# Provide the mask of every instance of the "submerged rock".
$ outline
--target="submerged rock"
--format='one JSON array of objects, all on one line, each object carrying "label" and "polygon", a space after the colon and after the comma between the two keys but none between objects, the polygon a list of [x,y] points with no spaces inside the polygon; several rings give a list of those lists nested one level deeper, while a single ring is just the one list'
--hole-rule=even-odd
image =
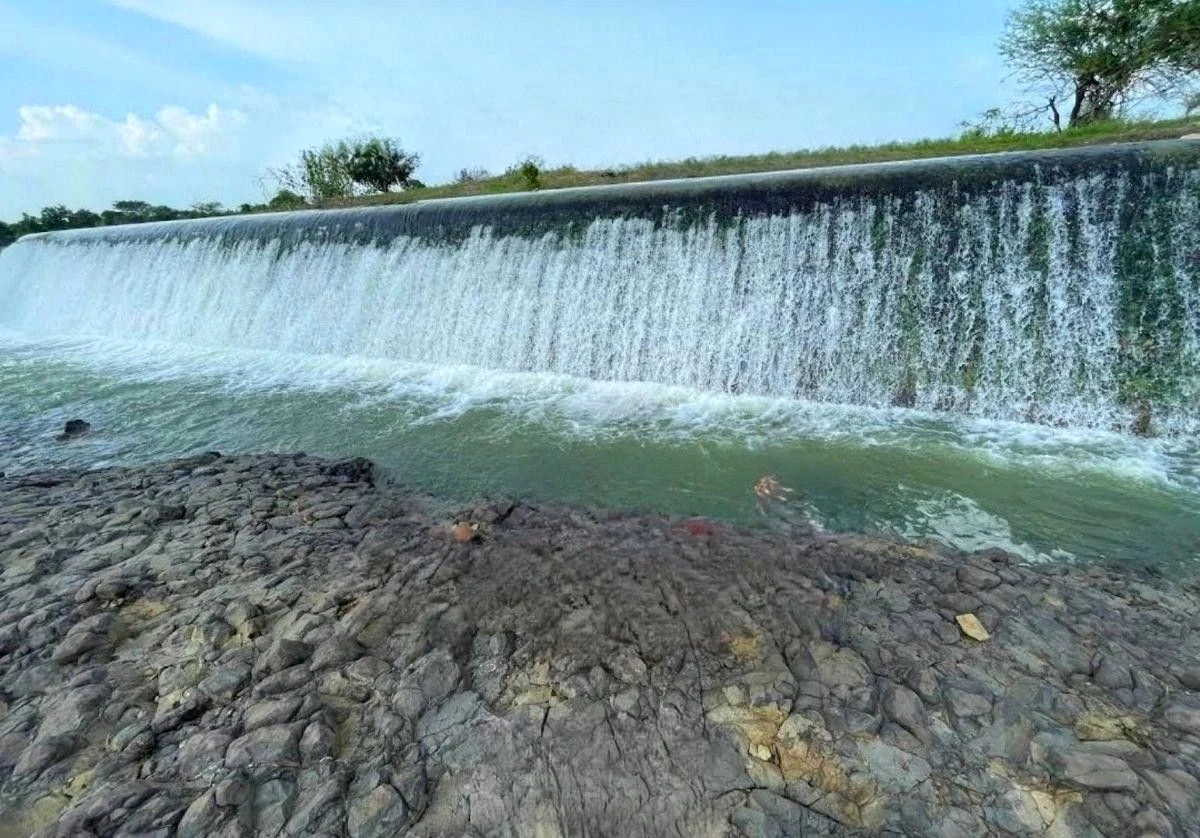
[{"label": "submerged rock", "polygon": [[448,537],[444,505],[372,483],[370,464],[292,457],[208,456],[138,469],[60,472],[0,483],[0,822],[37,835],[744,835],[857,835],[1194,834],[1200,805],[1200,586],[1076,565],[1037,570],[999,552],[971,555],[798,527],[782,532],[503,502],[461,510],[451,521],[483,522],[465,539]]}]

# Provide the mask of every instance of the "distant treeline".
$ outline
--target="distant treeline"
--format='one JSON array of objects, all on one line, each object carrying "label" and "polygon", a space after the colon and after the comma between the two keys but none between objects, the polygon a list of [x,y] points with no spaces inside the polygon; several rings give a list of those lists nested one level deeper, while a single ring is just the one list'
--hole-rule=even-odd
[{"label": "distant treeline", "polygon": [[5,246],[28,234],[71,229],[172,220],[202,218],[223,215],[290,209],[303,205],[303,198],[282,190],[268,204],[242,204],[237,209],[224,207],[219,203],[197,203],[186,209],[181,209],[134,200],[117,201],[108,209],[99,213],[86,209],[72,210],[63,205],[44,207],[38,215],[23,214],[20,220],[14,223],[0,222],[0,248]]}]

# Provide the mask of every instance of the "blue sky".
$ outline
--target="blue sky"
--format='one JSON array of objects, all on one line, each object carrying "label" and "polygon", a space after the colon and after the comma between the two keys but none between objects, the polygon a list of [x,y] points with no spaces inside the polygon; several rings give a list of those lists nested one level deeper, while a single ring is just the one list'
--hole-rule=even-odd
[{"label": "blue sky", "polygon": [[756,152],[953,134],[960,122],[1015,95],[994,50],[1010,0],[882,0],[719,2],[600,2],[339,0],[0,0],[0,219],[55,203],[99,209],[125,198],[181,205],[213,199],[230,205],[263,199],[260,174],[324,140],[371,132],[396,136],[424,158],[418,176],[430,183],[446,181],[463,166],[501,170],[525,154],[539,154],[549,165],[606,166],[656,159]]}]

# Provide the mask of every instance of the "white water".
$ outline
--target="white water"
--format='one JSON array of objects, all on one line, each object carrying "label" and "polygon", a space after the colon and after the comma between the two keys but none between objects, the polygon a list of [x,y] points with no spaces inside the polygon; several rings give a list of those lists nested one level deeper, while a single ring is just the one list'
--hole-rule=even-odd
[{"label": "white water", "polygon": [[[857,202],[784,217],[746,218],[730,224],[660,225],[637,219],[596,219],[575,234],[499,237],[480,227],[455,244],[402,237],[380,246],[305,241],[285,248],[278,242],[168,238],[146,243],[61,238],[25,240],[0,254],[0,323],[28,334],[129,338],[208,347],[255,349],[562,374],[597,380],[657,382],[703,390],[878,407],[896,404],[1000,420],[1100,429],[1129,427],[1132,415],[1118,391],[1122,288],[1116,265],[1123,177],[1104,175],[1045,188],[1045,212],[1038,216],[1031,187],[1014,184],[962,202],[948,213],[933,194],[918,194],[903,215],[897,202]],[[1162,330],[1181,329],[1184,338],[1171,366],[1200,369],[1200,280],[1191,261],[1200,250],[1200,181],[1171,200],[1179,245],[1159,266],[1157,282],[1169,283],[1174,309],[1154,312]],[[1200,380],[1184,380],[1178,397],[1154,407],[1154,430],[1162,436],[1200,434]],[[1038,236],[1048,237],[1048,264],[1036,264],[1029,255]]]}]

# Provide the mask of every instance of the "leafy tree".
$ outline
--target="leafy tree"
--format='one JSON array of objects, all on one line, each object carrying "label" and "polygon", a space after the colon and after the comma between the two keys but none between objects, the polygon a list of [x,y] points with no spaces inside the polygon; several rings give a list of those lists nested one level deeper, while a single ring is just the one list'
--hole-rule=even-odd
[{"label": "leafy tree", "polygon": [[285,189],[281,189],[268,203],[266,208],[276,211],[292,210],[300,208],[305,205],[305,201],[302,196],[292,191]]},{"label": "leafy tree", "polygon": [[419,164],[421,158],[418,154],[406,152],[397,141],[389,138],[370,138],[354,143],[351,148],[348,164],[348,172],[354,181],[382,193],[390,192],[393,186],[408,187],[412,181],[412,176]]},{"label": "leafy tree", "polygon": [[540,188],[540,176],[544,162],[540,157],[528,155],[506,170],[507,175],[516,175],[520,177],[526,189],[532,191]]},{"label": "leafy tree", "polygon": [[1011,13],[999,47],[1002,55],[1031,89],[1042,93],[1056,125],[1061,126],[1061,103],[1070,105],[1067,118],[1069,127],[1122,116],[1131,103],[1148,98],[1184,95],[1200,71],[1200,0],[1026,0],[1025,4]]}]

